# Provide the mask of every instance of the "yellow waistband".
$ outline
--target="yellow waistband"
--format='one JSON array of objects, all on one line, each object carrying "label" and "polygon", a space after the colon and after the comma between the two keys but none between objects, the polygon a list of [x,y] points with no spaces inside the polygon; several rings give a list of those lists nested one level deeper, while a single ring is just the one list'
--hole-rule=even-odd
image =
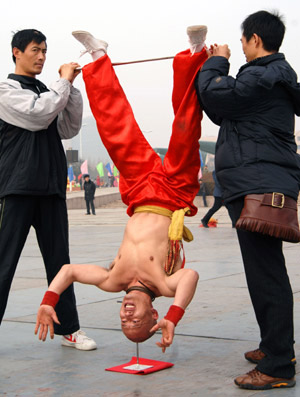
[{"label": "yellow waistband", "polygon": [[193,241],[193,236],[191,232],[184,224],[184,215],[191,210],[187,207],[183,209],[175,210],[174,212],[168,209],[162,207],[150,205],[146,205],[144,206],[140,206],[135,208],[134,213],[147,212],[165,216],[171,218],[171,223],[169,229],[168,236],[171,241],[181,240],[183,239],[188,242]]}]

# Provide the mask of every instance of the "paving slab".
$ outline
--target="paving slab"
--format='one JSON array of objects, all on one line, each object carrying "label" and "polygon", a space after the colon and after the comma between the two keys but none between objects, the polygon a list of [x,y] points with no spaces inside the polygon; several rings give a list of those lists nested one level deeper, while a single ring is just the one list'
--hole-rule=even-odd
[{"label": "paving slab", "polygon": [[[253,365],[244,360],[243,353],[258,346],[259,335],[246,284],[237,238],[225,208],[221,209],[214,217],[218,219],[218,228],[199,228],[200,220],[208,209],[200,207],[198,214],[192,218],[186,218],[186,224],[194,234],[194,241],[184,245],[188,266],[198,271],[200,276],[198,287],[194,298],[177,328],[173,345],[163,354],[155,344],[160,338],[159,333],[140,345],[140,356],[146,358],[171,362],[175,364],[172,368],[144,376],[109,372],[104,369],[128,362],[135,353],[136,346],[124,337],[120,328],[118,314],[123,293],[114,294],[104,292],[94,287],[76,284],[75,289],[81,328],[98,343],[98,349],[90,353],[60,346],[60,337],[41,343],[33,334],[37,309],[47,286],[43,264],[33,229],[31,230],[17,268],[4,319],[0,329],[0,396],[150,396],[265,396],[300,396],[300,386],[290,389],[260,392],[238,389],[233,382],[233,378],[252,369]],[[120,201],[97,209],[97,216],[85,216],[82,210],[69,210],[70,250],[72,263],[93,263],[103,266],[108,265],[118,250],[128,218],[125,212],[125,207]],[[294,293],[295,307],[295,326],[296,354],[300,351],[297,342],[300,338],[300,290],[299,245],[285,243],[286,261]],[[154,303],[160,315],[164,315],[170,304],[170,299],[160,298]]]}]

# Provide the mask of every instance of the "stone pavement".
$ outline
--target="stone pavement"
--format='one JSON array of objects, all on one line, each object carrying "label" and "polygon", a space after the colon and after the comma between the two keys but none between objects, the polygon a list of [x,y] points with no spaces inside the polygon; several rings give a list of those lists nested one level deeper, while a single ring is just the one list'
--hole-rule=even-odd
[{"label": "stone pavement", "polygon": [[[196,294],[185,315],[177,327],[173,344],[164,355],[154,343],[160,339],[159,334],[139,345],[141,357],[172,362],[175,367],[148,375],[136,375],[108,372],[104,369],[128,362],[135,353],[135,345],[123,336],[118,319],[119,303],[124,293],[115,294],[103,292],[94,287],[76,284],[75,288],[82,329],[98,342],[98,349],[91,352],[83,352],[60,346],[60,337],[41,343],[34,335],[34,326],[37,309],[47,287],[42,260],[37,246],[34,230],[31,230],[15,276],[4,321],[0,329],[0,396],[122,396],[213,396],[286,396],[300,396],[300,382],[296,388],[261,392],[241,390],[234,385],[233,378],[252,369],[253,365],[244,360],[243,353],[258,346],[259,336],[245,281],[237,239],[226,210],[222,208],[215,216],[219,222],[217,228],[205,229],[199,227],[200,220],[207,209],[199,207],[199,212],[194,218],[187,218],[186,223],[194,233],[194,241],[185,245],[188,266],[199,271],[200,278]],[[98,208],[96,216],[85,216],[82,210],[69,210],[70,236],[70,250],[72,263],[93,263],[106,266],[113,259],[120,244],[127,219],[123,205],[118,202],[105,208]],[[295,340],[300,341],[300,292],[299,245],[285,243],[285,253],[295,300]],[[170,299],[160,298],[154,303],[160,314],[164,316],[170,304]],[[296,344],[296,354],[300,346]]]}]

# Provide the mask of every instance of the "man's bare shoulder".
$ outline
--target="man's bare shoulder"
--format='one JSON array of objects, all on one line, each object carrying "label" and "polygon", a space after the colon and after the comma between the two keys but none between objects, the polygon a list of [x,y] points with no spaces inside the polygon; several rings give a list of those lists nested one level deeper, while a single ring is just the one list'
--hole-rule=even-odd
[{"label": "man's bare shoulder", "polygon": [[187,268],[183,268],[178,270],[173,274],[170,276],[166,276],[165,281],[166,286],[172,290],[172,291],[176,291],[177,286],[181,279],[186,278],[187,276],[190,278],[194,278],[198,280],[199,274],[198,276],[198,272],[192,269]]}]

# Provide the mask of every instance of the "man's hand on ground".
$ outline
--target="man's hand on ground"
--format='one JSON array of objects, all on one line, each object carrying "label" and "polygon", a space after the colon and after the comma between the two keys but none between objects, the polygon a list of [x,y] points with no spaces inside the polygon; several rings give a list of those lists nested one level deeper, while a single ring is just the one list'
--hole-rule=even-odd
[{"label": "man's hand on ground", "polygon": [[38,311],[36,324],[35,329],[35,334],[36,336],[39,330],[39,336],[38,336],[40,340],[45,341],[48,333],[48,328],[49,326],[50,338],[53,339],[54,337],[54,327],[53,322],[57,323],[55,324],[60,324],[55,311],[53,307],[48,305],[41,305]]},{"label": "man's hand on ground", "polygon": [[156,331],[161,328],[162,334],[161,342],[157,342],[156,345],[163,349],[162,350],[163,354],[168,346],[169,347],[172,344],[174,335],[175,325],[170,321],[163,318],[153,327],[151,328],[150,332]]}]

